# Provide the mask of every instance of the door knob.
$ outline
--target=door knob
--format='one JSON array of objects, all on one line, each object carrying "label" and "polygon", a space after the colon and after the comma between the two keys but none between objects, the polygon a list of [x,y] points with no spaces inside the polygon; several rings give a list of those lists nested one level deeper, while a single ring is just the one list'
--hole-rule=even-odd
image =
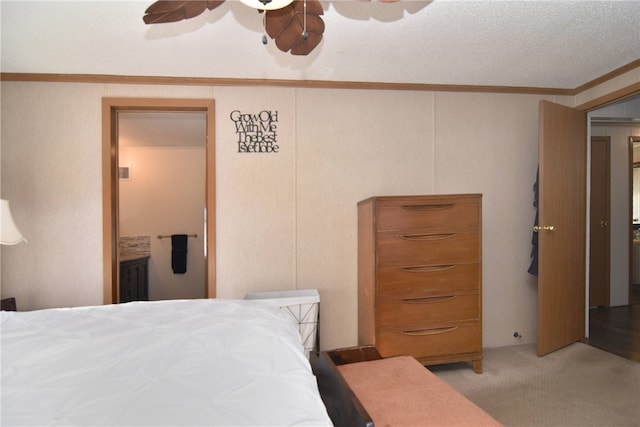
[{"label": "door knob", "polygon": [[605,220],[601,220],[600,222],[600,226],[603,227],[603,228],[608,226],[608,221]]},{"label": "door knob", "polygon": [[551,225],[546,225],[548,226],[534,226],[533,229],[534,232],[544,231],[548,232],[553,231],[555,230],[555,226]]}]

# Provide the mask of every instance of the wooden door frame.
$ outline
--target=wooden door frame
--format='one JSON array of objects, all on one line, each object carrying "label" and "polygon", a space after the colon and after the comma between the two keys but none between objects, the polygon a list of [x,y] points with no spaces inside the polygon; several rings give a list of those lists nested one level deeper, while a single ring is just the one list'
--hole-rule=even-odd
[{"label": "wooden door frame", "polygon": [[110,304],[119,302],[119,260],[118,191],[118,160],[117,115],[119,111],[155,111],[160,112],[191,111],[206,112],[206,177],[205,181],[206,199],[206,221],[205,238],[207,250],[205,268],[207,298],[216,297],[215,199],[215,152],[214,99],[130,98],[102,98],[102,183],[103,221],[103,304]]}]

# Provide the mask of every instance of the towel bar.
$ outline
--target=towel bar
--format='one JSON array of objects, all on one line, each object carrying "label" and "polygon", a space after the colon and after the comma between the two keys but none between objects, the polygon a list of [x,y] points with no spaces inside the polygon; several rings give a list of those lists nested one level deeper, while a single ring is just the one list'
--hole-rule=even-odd
[{"label": "towel bar", "polygon": [[[170,235],[157,235],[157,238],[160,239],[164,238],[168,238],[173,237]],[[196,234],[189,234],[186,236],[196,238],[199,236]]]}]

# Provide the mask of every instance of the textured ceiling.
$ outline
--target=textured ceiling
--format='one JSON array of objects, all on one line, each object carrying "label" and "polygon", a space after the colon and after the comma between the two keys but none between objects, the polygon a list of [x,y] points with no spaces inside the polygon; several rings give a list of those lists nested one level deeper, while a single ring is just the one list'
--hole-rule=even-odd
[{"label": "textured ceiling", "polygon": [[640,1],[402,1],[394,4],[374,1],[323,1],[325,29],[323,42],[308,56],[297,57],[279,51],[272,42],[262,45],[262,16],[236,0],[228,0],[217,9],[178,23],[145,25],[142,20],[145,9],[154,1],[19,1],[1,0],[2,41],[1,66],[3,72],[31,73],[108,74],[114,75],[307,80],[538,87],[572,89],[640,58]]}]

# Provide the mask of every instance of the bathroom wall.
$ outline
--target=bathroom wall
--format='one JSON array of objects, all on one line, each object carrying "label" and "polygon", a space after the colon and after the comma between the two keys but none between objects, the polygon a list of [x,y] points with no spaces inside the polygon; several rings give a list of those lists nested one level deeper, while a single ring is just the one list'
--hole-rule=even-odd
[{"label": "bathroom wall", "polygon": [[[149,300],[192,298],[203,298],[206,294],[204,241],[205,171],[205,149],[201,147],[120,147],[119,152],[120,166],[130,166],[130,180],[119,180],[120,201],[119,212],[120,236],[134,236],[143,235],[150,236],[151,255],[149,259]],[[174,274],[171,265],[171,257],[172,247],[170,238],[157,238],[158,235],[170,236],[172,234],[194,234],[198,236],[188,238],[187,271],[183,274]]]}]

